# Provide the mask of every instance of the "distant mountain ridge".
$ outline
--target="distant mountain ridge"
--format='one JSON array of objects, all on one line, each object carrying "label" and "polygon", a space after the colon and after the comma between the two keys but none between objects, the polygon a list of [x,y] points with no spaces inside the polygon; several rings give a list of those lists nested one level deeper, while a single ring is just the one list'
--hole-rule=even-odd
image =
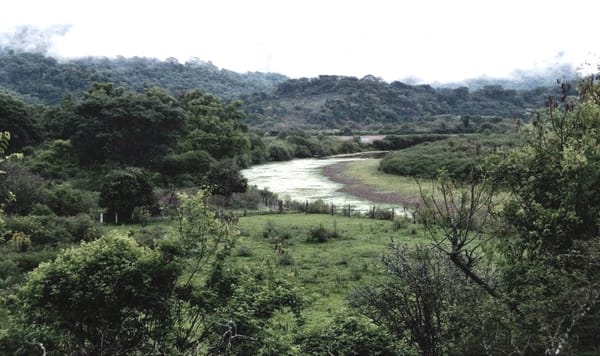
[{"label": "distant mountain ridge", "polygon": [[190,89],[201,88],[210,93],[229,100],[244,94],[260,91],[270,91],[279,83],[284,81],[288,78],[280,74],[255,72],[242,74],[219,68],[206,61],[192,60],[182,64],[173,59],[162,61],[151,58],[125,58],[121,57],[114,59],[92,57],[62,61],[38,53],[18,52],[0,47],[0,86],[20,94],[25,100],[49,104],[58,104],[65,95],[78,95],[89,88],[93,82],[111,82],[137,90],[153,86],[163,87],[174,95]]},{"label": "distant mountain ridge", "polygon": [[545,100],[550,96],[558,96],[557,87],[541,87],[530,90],[505,89],[498,85],[487,85],[478,90],[471,90],[467,87],[451,88],[435,88],[429,85],[411,85],[400,82],[387,83],[369,75],[361,79],[353,77],[333,76],[321,76],[317,78],[291,79],[277,85],[276,89],[270,93],[259,93],[243,97],[248,124],[266,129],[273,128],[280,130],[293,126],[309,129],[330,129],[344,127],[359,129],[366,128],[388,131],[401,125],[428,118],[434,121],[439,115],[494,117],[511,119],[524,117],[528,111],[534,110],[544,107]]},{"label": "distant mountain ridge", "polygon": [[[311,78],[290,79],[281,74],[256,72],[242,74],[216,67],[211,63],[195,59],[182,64],[175,59],[160,60],[149,58],[86,58],[63,61],[42,55],[0,48],[0,87],[17,94],[29,102],[47,104],[58,104],[67,96],[78,96],[95,82],[110,82],[138,91],[151,86],[160,86],[175,95],[197,88],[228,100],[239,99],[243,101],[247,124],[268,131],[278,131],[292,128],[313,129],[339,129],[343,128],[388,131],[409,123],[414,131],[418,120],[435,120],[441,116],[450,115],[455,121],[470,117],[522,118],[529,111],[541,108],[548,96],[557,96],[557,85],[520,89],[512,89],[481,79],[472,82],[472,87],[435,87],[431,85],[412,85],[397,81],[389,83],[369,74],[362,78],[328,75]],[[523,80],[534,77],[521,76]]]}]

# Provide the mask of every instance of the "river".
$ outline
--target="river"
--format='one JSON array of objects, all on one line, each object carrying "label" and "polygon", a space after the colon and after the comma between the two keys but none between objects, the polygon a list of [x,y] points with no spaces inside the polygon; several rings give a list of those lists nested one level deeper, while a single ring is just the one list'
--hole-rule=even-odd
[{"label": "river", "polygon": [[357,161],[363,158],[331,158],[329,159],[295,159],[291,161],[267,163],[251,167],[241,171],[250,186],[256,186],[260,189],[266,189],[277,194],[284,200],[290,199],[300,201],[315,201],[319,199],[338,206],[346,206],[351,205],[355,210],[366,211],[371,207],[378,204],[338,191],[343,185],[332,181],[321,174],[321,168],[340,162]]}]

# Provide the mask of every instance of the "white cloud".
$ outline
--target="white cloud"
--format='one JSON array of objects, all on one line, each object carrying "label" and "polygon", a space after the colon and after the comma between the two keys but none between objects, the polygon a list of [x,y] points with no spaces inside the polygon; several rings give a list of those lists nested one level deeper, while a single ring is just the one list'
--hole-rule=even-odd
[{"label": "white cloud", "polygon": [[271,1],[267,0],[163,1],[92,0],[68,1],[21,0],[5,4],[0,15],[0,31],[7,31],[17,25],[31,25],[45,27],[57,24],[72,24],[71,31],[55,42],[54,53],[66,56],[103,55],[146,56],[164,58],[174,56],[183,61],[191,57],[198,57],[235,71],[275,71],[294,77],[333,74],[361,76],[371,74],[390,80],[413,76],[430,81],[457,80],[481,75],[502,76],[517,68],[531,68],[557,60],[557,54],[564,53],[560,60],[581,64],[589,53],[600,53],[594,21],[588,17],[600,8],[594,1],[574,0],[568,3],[556,1],[490,1],[446,0],[402,1],[374,0],[367,1],[315,0]]}]

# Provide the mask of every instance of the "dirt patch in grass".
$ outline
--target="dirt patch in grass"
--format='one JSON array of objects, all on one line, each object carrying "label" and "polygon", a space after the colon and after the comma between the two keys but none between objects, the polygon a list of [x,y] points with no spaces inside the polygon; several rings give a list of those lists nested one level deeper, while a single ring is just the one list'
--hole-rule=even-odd
[{"label": "dirt patch in grass", "polygon": [[366,184],[349,176],[346,171],[348,165],[353,162],[342,162],[327,166],[322,168],[322,174],[333,181],[344,185],[338,191],[350,194],[360,198],[372,201],[381,204],[397,204],[409,208],[414,209],[418,207],[420,202],[422,201],[420,197],[400,192],[396,192],[382,191],[379,187]]}]

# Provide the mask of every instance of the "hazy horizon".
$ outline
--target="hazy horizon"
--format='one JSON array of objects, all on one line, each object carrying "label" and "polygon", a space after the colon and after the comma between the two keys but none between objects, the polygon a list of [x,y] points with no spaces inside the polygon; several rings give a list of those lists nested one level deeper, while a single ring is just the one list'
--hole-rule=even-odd
[{"label": "hazy horizon", "polygon": [[476,78],[510,78],[523,72],[534,73],[566,65],[575,68],[587,64],[595,68],[600,45],[594,38],[594,21],[579,21],[584,13],[593,13],[600,5],[581,0],[572,2],[567,6],[557,1],[531,2],[506,1],[480,2],[461,0],[450,3],[436,0],[421,1],[413,4],[397,4],[381,0],[372,0],[368,4],[358,1],[262,1],[246,2],[235,0],[204,2],[177,0],[167,3],[155,1],[59,1],[24,0],[6,5],[0,15],[0,45],[21,46],[23,50],[41,51],[54,57],[73,58],[92,56],[113,58],[118,57],[177,58],[181,64],[195,57],[219,67],[238,72],[267,72],[283,74],[291,78],[339,75],[360,77],[374,75],[387,81],[408,80],[419,83],[447,83]]}]

